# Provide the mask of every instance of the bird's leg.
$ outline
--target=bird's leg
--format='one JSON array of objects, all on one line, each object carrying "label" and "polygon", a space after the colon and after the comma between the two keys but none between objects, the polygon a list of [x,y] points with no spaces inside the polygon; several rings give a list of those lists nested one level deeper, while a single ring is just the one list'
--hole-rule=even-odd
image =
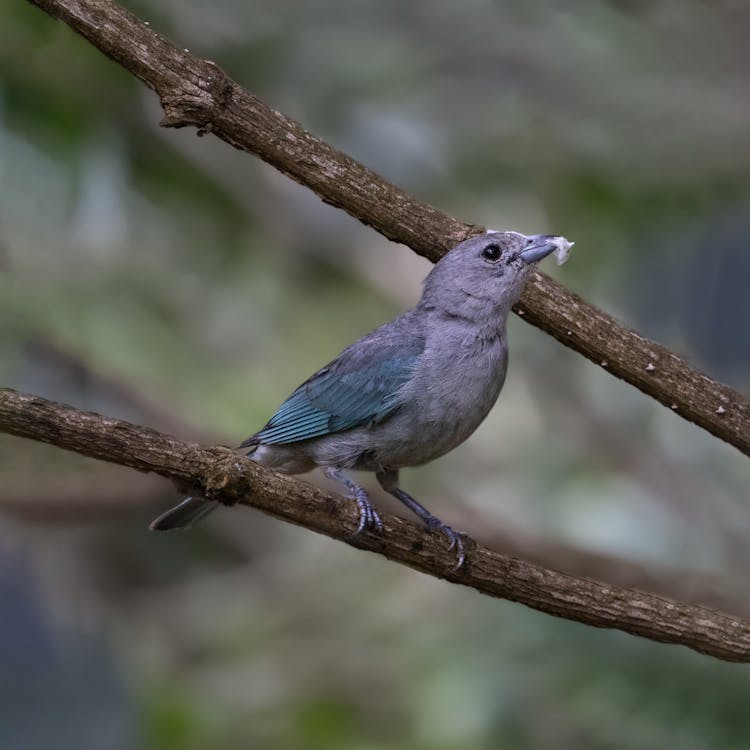
[{"label": "bird's leg", "polygon": [[324,467],[324,475],[330,479],[340,482],[345,485],[348,493],[347,497],[355,500],[359,510],[359,525],[354,534],[360,533],[365,528],[376,531],[382,531],[382,522],[377,512],[370,502],[369,497],[365,489],[358,485],[340,470],[334,467]]},{"label": "bird's leg", "polygon": [[429,529],[440,532],[448,538],[449,542],[448,551],[455,549],[457,560],[454,570],[460,569],[465,561],[463,538],[462,532],[457,532],[434,516],[422,505],[407,493],[398,487],[398,471],[379,471],[376,476],[382,487],[401,502],[423,521]]}]

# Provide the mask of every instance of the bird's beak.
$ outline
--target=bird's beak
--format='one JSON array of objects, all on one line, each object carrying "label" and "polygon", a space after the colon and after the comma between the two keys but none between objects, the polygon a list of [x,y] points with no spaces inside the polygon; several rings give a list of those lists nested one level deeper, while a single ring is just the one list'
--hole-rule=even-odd
[{"label": "bird's beak", "polygon": [[533,235],[527,237],[528,242],[520,254],[520,258],[527,264],[532,264],[546,257],[559,248],[559,242],[560,238],[552,235]]}]

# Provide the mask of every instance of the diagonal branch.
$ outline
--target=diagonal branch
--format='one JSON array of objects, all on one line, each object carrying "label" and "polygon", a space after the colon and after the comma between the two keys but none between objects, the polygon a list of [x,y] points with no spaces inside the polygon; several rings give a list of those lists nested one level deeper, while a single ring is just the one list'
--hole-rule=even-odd
[{"label": "diagonal branch", "polygon": [[598,627],[617,629],[660,642],[680,644],[727,661],[750,662],[750,623],[724,614],[652,594],[567,575],[469,543],[465,567],[453,572],[454,555],[446,550],[442,537],[395,516],[383,515],[384,533],[365,532],[351,536],[359,521],[355,504],[298,480],[271,471],[223,447],[202,447],[134,424],[104,417],[8,389],[0,389],[0,431],[49,443],[65,449],[169,478],[180,487],[191,487],[204,496],[226,503],[249,505],[271,515],[387,557],[425,573],[471,587],[490,596],[513,600],[543,612]]},{"label": "diagonal branch", "polygon": [[[435,262],[452,246],[483,229],[454,219],[406,194],[361,164],[307,132],[301,125],[272,109],[228,77],[217,65],[181,50],[112,0],[29,0],[51,15],[60,19],[158,93],[165,113],[162,125],[169,127],[196,126],[200,134],[211,132],[236,148],[255,154],[300,183],[315,191],[324,201],[342,209],[394,241],[403,243]],[[669,350],[637,334],[543,274],[536,273],[531,280],[516,311],[528,321],[705,430],[750,456],[750,403],[742,394],[694,369]]]},{"label": "diagonal branch", "polygon": [[[624,588],[635,588],[706,608],[724,610],[744,618],[750,617],[750,599],[746,583],[730,575],[709,573],[694,569],[650,563],[646,566],[625,557],[595,551],[550,537],[530,534],[523,529],[505,526],[501,528],[485,529],[480,538],[502,554],[523,558],[530,562],[578,577],[595,577]],[[27,474],[17,480],[6,472],[0,494],[0,515],[39,525],[57,525],[106,522],[116,520],[145,508],[153,512],[173,499],[172,490],[157,476],[142,477],[132,474],[130,480],[123,477],[121,466],[103,464],[100,469],[66,474],[62,477],[44,474],[31,480]],[[471,518],[473,528],[479,528],[479,519],[476,515]]]}]

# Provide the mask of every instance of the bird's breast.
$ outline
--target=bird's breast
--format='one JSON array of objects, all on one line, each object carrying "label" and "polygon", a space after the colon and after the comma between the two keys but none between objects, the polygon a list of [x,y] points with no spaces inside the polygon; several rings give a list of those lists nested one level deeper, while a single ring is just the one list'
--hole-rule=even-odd
[{"label": "bird's breast", "polygon": [[401,437],[391,443],[392,451],[384,450],[384,463],[400,466],[418,465],[443,455],[467,439],[483,421],[496,401],[503,384],[507,368],[507,348],[504,336],[490,341],[471,340],[459,346],[452,346],[445,340],[427,346],[406,392],[404,407],[393,417],[394,433]]}]

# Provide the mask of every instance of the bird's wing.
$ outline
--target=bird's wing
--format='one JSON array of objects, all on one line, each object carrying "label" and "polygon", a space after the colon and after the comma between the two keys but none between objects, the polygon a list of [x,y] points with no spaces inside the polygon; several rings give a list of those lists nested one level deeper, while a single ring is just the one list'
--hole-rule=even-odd
[{"label": "bird's wing", "polygon": [[346,350],[335,360],[317,372],[297,389],[281,406],[265,427],[245,443],[283,444],[296,442],[382,421],[400,406],[400,389],[409,379],[416,362],[424,350],[425,339],[417,336],[410,337],[408,343],[403,340],[404,336],[380,335],[376,332]]}]

